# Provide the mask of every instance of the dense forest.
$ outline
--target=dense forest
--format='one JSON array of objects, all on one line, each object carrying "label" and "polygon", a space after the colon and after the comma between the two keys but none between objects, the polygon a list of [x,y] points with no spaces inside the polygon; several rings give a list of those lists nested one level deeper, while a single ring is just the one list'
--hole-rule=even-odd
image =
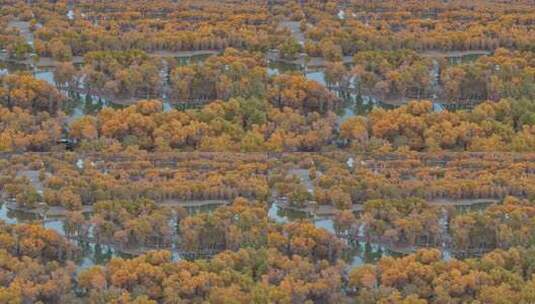
[{"label": "dense forest", "polygon": [[535,7],[532,0],[421,1],[309,0],[132,0],[126,1],[0,0],[0,303],[150,304],[165,303],[267,303],[294,304],[352,303],[413,304],[480,303],[535,303],[535,76]]}]

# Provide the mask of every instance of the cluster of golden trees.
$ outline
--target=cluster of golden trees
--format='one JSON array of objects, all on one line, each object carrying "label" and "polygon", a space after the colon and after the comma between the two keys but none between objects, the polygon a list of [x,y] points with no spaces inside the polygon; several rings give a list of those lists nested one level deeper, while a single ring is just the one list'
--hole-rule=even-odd
[{"label": "cluster of golden trees", "polygon": [[[343,210],[376,199],[404,199],[415,197],[428,201],[469,200],[501,200],[508,196],[531,198],[535,194],[533,157],[529,155],[513,158],[508,154],[439,154],[435,160],[431,154],[391,153],[389,159],[378,154],[367,157],[345,153],[307,154],[290,154],[281,158],[263,153],[242,154],[226,153],[147,153],[142,150],[131,149],[123,153],[117,153],[112,150],[77,159],[76,153],[63,160],[68,154],[58,153],[57,158],[51,155],[20,157],[5,163],[0,181],[1,189],[11,198],[16,198],[19,205],[32,208],[41,200],[51,206],[61,206],[70,210],[80,210],[83,205],[92,205],[98,201],[113,200],[128,200],[133,201],[145,198],[164,204],[174,204],[185,201],[229,201],[239,196],[266,201],[272,193],[277,197],[287,197],[289,203],[297,207],[305,207],[309,201]],[[31,181],[22,172],[38,174],[40,181]],[[353,158],[352,168],[347,165],[348,158]],[[122,147],[116,147],[117,151],[122,151]],[[160,159],[169,157],[172,161]],[[298,158],[296,164],[292,158]]]},{"label": "cluster of golden trees", "polygon": [[163,112],[161,103],[157,101],[144,101],[123,109],[104,108],[96,117],[85,116],[73,122],[70,127],[70,137],[89,143],[80,148],[96,149],[108,147],[115,142],[127,146],[136,146],[143,149],[165,151],[176,149],[187,151],[191,150],[208,151],[242,151],[246,152],[265,151],[315,151],[332,141],[335,127],[335,116],[331,111],[323,116],[316,112],[302,114],[297,110],[285,106],[281,109],[272,107],[266,100],[254,98],[248,99],[238,98],[226,102],[218,101],[205,106],[199,110],[185,112],[174,110]]},{"label": "cluster of golden trees", "polygon": [[498,102],[486,102],[479,105],[471,111],[450,112],[446,111],[434,112],[432,103],[427,101],[417,102],[411,102],[407,105],[391,110],[375,109],[366,117],[353,117],[344,122],[341,126],[341,137],[353,144],[355,148],[365,148],[377,147],[382,142],[392,148],[396,149],[403,147],[416,151],[437,151],[442,150],[465,151],[504,151],[527,152],[534,150],[534,134],[533,124],[534,120],[533,101],[525,99],[520,101],[505,99]]},{"label": "cluster of golden trees", "polygon": [[[390,110],[376,108],[366,117],[357,116],[347,119],[337,129],[334,109],[339,106],[335,97],[318,84],[296,75],[282,75],[274,79],[273,86],[268,89],[267,98],[232,98],[228,101],[216,101],[197,110],[185,111],[172,110],[165,112],[159,101],[142,101],[123,109],[105,108],[95,115],[87,115],[72,121],[68,127],[70,138],[81,142],[80,149],[102,150],[120,144],[125,147],[136,146],[141,149],[164,151],[172,150],[229,151],[320,151],[336,142],[360,151],[391,151],[408,149],[415,151],[503,151],[526,152],[535,150],[534,128],[535,118],[535,105],[530,99],[503,99],[498,102],[485,102],[470,111],[433,111],[432,103],[426,101],[416,102]],[[58,110],[63,98],[54,88],[27,75],[14,74],[0,78],[4,86],[0,89],[2,108],[0,146],[2,151],[49,151],[60,139],[65,118]]]},{"label": "cluster of golden trees", "polygon": [[341,256],[345,245],[341,241],[326,231],[317,228],[310,222],[298,222],[281,225],[272,223],[267,216],[266,207],[261,204],[252,205],[244,199],[240,198],[235,200],[231,206],[218,208],[212,213],[205,213],[195,216],[188,217],[180,222],[180,231],[182,235],[183,250],[197,252],[231,250],[236,251],[242,248],[260,248],[265,247],[274,248],[290,257],[296,255],[307,257],[314,261],[326,260],[334,263]]},{"label": "cluster of golden trees", "polygon": [[440,226],[441,208],[427,204],[424,200],[418,199],[405,199],[403,200],[370,200],[365,203],[363,213],[360,219],[361,224],[365,226],[366,237],[380,240],[391,244],[416,245],[421,245],[426,247],[433,246],[439,246],[443,240],[443,236],[444,232]]},{"label": "cluster of golden trees", "polygon": [[17,60],[22,60],[26,58],[28,54],[32,51],[32,47],[27,43],[25,39],[18,30],[14,28],[9,26],[10,17],[4,16],[0,14],[0,49],[5,50],[6,54],[8,55],[8,59]]},{"label": "cluster of golden trees", "polygon": [[349,285],[358,303],[468,303],[472,302],[489,303],[509,303],[513,302],[528,303],[535,301],[533,294],[534,282],[532,277],[533,273],[532,248],[514,248],[507,250],[496,250],[477,259],[461,260],[453,259],[449,261],[442,260],[440,251],[433,249],[420,250],[414,254],[399,258],[383,257],[377,265],[366,265],[355,268],[349,273]]},{"label": "cluster of golden trees", "polygon": [[273,78],[272,82],[268,90],[268,99],[272,105],[282,110],[286,107],[299,110],[302,113],[329,113],[339,108],[341,101],[335,94],[329,91],[323,86],[317,82],[306,78],[298,74],[283,74]]},{"label": "cluster of golden trees", "polygon": [[532,223],[535,215],[533,201],[523,200],[513,197],[508,197],[501,203],[492,205],[482,211],[478,210],[463,212],[457,212],[453,209],[447,210],[435,205],[431,205],[422,200],[409,199],[399,200],[372,200],[365,203],[363,213],[358,221],[365,227],[366,237],[384,242],[389,244],[416,245],[427,247],[437,247],[449,240],[447,236],[451,235],[451,246],[455,255],[461,257],[467,257],[491,251],[497,248],[506,249],[517,246],[528,247],[532,245],[534,241],[532,234],[535,228]]},{"label": "cluster of golden trees", "polygon": [[498,47],[491,55],[480,56],[476,59],[454,64],[443,58],[432,59],[428,56],[424,56],[408,49],[403,49],[391,51],[380,51],[374,50],[357,52],[353,58],[353,66],[349,68],[339,62],[325,64],[325,78],[327,86],[342,93],[356,93],[362,95],[375,97],[387,101],[402,101],[407,98],[423,99],[432,97],[445,103],[461,104],[482,102],[488,100],[498,101],[505,98],[524,99],[533,99],[535,95],[533,53],[529,51],[514,51]]},{"label": "cluster of golden trees", "polygon": [[173,214],[165,208],[160,208],[152,201],[143,198],[143,200],[129,201],[124,200],[112,201],[100,201],[94,204],[94,211],[90,223],[71,221],[73,227],[78,228],[73,231],[82,233],[74,236],[82,239],[87,236],[87,229],[83,226],[91,226],[93,229],[93,235],[97,243],[112,244],[117,244],[121,248],[145,248],[145,246],[158,248],[163,247],[169,247],[172,242],[173,232],[172,227],[168,224]]},{"label": "cluster of golden trees", "polygon": [[226,250],[237,250],[243,247],[248,247],[257,248],[266,244],[268,240],[268,220],[265,207],[260,204],[249,206],[248,202],[243,199],[237,199],[231,206],[217,208],[213,213],[202,213],[195,216],[188,217],[180,222],[180,231],[182,235],[182,248],[187,252],[195,253],[212,252],[216,252]]},{"label": "cluster of golden trees", "polygon": [[482,212],[475,211],[456,216],[451,223],[452,236],[455,248],[458,253],[467,256],[475,252],[483,252],[498,248],[505,249],[516,246],[528,247],[534,244],[533,233],[535,228],[532,219],[535,214],[535,208],[533,201],[523,200],[511,197],[507,197],[502,204],[490,206]]},{"label": "cluster of golden trees", "polygon": [[[488,3],[482,0],[469,6],[459,1],[448,6],[437,0],[421,5],[410,3],[400,4],[395,1],[382,1],[374,5],[364,1],[340,4],[333,1],[272,1],[268,2],[254,1],[238,5],[232,1],[173,1],[161,0],[150,8],[141,1],[122,3],[94,3],[90,1],[80,1],[70,8],[64,0],[53,3],[37,1],[30,4],[20,1],[12,1],[10,10],[6,10],[3,15],[6,20],[17,19],[43,24],[39,28],[34,27],[36,52],[40,55],[63,61],[94,51],[110,51],[139,49],[148,52],[166,51],[171,52],[205,50],[223,50],[228,47],[258,51],[265,51],[273,47],[284,51],[290,43],[295,50],[304,50],[309,56],[321,56],[331,60],[340,60],[343,55],[352,55],[360,51],[410,49],[419,51],[434,50],[446,51],[481,50],[493,50],[500,47],[522,50],[533,50],[531,26],[534,11],[527,1],[517,2],[514,10],[508,9],[498,2]],[[289,43],[289,32],[279,23],[286,20],[299,21],[306,40],[303,47],[295,41]],[[8,31],[6,42],[13,54],[26,54],[23,48],[29,46]],[[67,16],[68,8],[72,9],[73,15]]]},{"label": "cluster of golden trees", "polygon": [[[152,251],[134,258],[115,258],[103,265],[90,267],[76,272],[71,260],[76,254],[76,248],[56,233],[36,225],[14,225],[0,224],[0,255],[2,275],[0,298],[5,303],[30,301],[82,303],[88,301],[95,303],[149,303],[209,301],[215,303],[301,303],[306,302],[319,303],[432,303],[481,301],[489,303],[514,299],[522,303],[532,302],[533,248],[509,246],[532,244],[532,233],[522,227],[526,224],[532,226],[525,212],[532,213],[532,203],[511,199],[486,211],[484,216],[498,221],[490,233],[480,230],[456,232],[463,235],[468,232],[475,241],[479,232],[484,240],[497,235],[504,249],[497,249],[479,258],[444,260],[438,249],[426,249],[401,257],[384,257],[375,265],[366,264],[348,269],[342,259],[343,242],[330,233],[307,222],[275,224],[266,219],[266,212],[263,207],[239,198],[231,206],[219,208],[213,214],[203,214],[182,218],[179,231],[184,235],[184,244],[191,250],[199,251],[208,248],[224,250],[207,259],[173,261],[170,251]],[[134,204],[121,211],[103,205],[100,214],[117,218],[138,211],[142,217],[146,215],[147,202]],[[410,206],[422,206],[416,200],[404,210],[403,204],[394,203],[398,212],[414,217],[417,210],[411,211]],[[368,206],[384,216],[394,211],[387,205],[379,207],[375,201]],[[136,236],[133,221],[144,221],[131,218],[126,221],[132,232],[127,233],[128,237]],[[466,218],[472,216],[482,216],[474,214],[457,216],[467,226],[470,222]],[[404,225],[403,218],[399,218],[396,225]]]},{"label": "cluster of golden trees", "polygon": [[[18,157],[2,162],[0,189],[7,197],[15,199],[18,207],[33,208],[42,202],[49,206],[59,206],[69,210],[78,211],[103,201],[138,201],[144,199],[154,200],[158,205],[178,206],[189,201],[211,201],[218,204],[240,196],[265,201],[271,196],[275,198],[286,197],[290,206],[299,208],[322,207],[343,210],[366,207],[365,203],[375,199],[401,201],[403,206],[408,206],[406,200],[414,197],[425,200],[445,204],[458,201],[499,201],[508,196],[530,198],[535,195],[533,184],[533,158],[528,155],[512,157],[508,154],[444,154],[433,159],[430,154],[389,154],[390,160],[378,154],[369,158],[345,153],[309,154],[296,154],[281,158],[262,153],[254,154],[242,154],[218,153],[205,155],[193,153],[153,153],[132,149],[120,155],[111,151],[95,154],[91,157],[77,158],[76,154],[66,154]],[[351,156],[353,160],[352,168],[348,166],[347,161]],[[39,181],[28,179],[32,174],[39,177]],[[425,204],[415,209],[425,209]]]},{"label": "cluster of golden trees", "polygon": [[4,303],[20,303],[24,301],[33,302],[41,301],[46,302],[63,302],[74,298],[73,283],[72,278],[76,270],[73,261],[77,255],[78,249],[56,232],[36,224],[24,224],[10,225],[1,221],[0,226],[0,301]]},{"label": "cluster of golden trees", "polygon": [[[92,216],[86,218],[78,211],[67,214],[64,226],[67,237],[116,246],[123,249],[143,251],[149,248],[169,248],[178,240],[179,253],[190,258],[209,256],[208,260],[172,261],[169,251],[151,252],[133,259],[114,259],[105,265],[92,267],[75,275],[70,260],[76,257],[76,249],[56,233],[36,225],[0,226],[0,251],[5,250],[3,270],[9,273],[0,289],[0,299],[8,301],[92,301],[96,303],[120,303],[215,300],[226,301],[230,297],[239,303],[261,300],[267,302],[303,301],[344,303],[357,300],[365,303],[415,301],[467,301],[473,299],[493,299],[492,289],[500,285],[500,293],[520,299],[529,299],[530,269],[527,258],[531,251],[525,249],[533,244],[533,201],[510,197],[483,211],[455,212],[449,207],[445,223],[441,223],[445,214],[441,208],[414,198],[400,198],[394,187],[402,191],[420,182],[429,182],[422,188],[431,189],[433,184],[445,179],[458,184],[459,191],[484,191],[487,182],[494,181],[493,187],[517,191],[516,196],[527,196],[529,192],[511,185],[528,187],[535,168],[530,154],[465,153],[438,153],[434,154],[394,153],[352,155],[347,153],[269,155],[263,154],[245,154],[240,158],[236,154],[166,153],[159,154],[133,150],[128,153],[86,154],[81,165],[76,153],[12,156],[10,160],[1,162],[0,192],[11,194],[19,187],[25,194],[34,182],[12,175],[29,170],[38,171],[46,192],[59,190],[58,198],[69,197],[61,191],[71,191],[87,204],[95,200]],[[254,176],[272,174],[269,181],[282,191],[293,188],[290,184],[305,183],[302,172],[295,167],[308,169],[317,198],[338,200],[340,191],[349,197],[391,195],[385,199],[368,200],[358,216],[347,210],[336,214],[334,224],[339,237],[354,238],[364,225],[363,238],[397,245],[440,246],[446,233],[450,235],[452,253],[462,257],[488,252],[497,248],[508,250],[491,252],[481,259],[442,261],[440,251],[430,250],[399,258],[383,258],[376,266],[366,265],[347,271],[342,260],[347,246],[344,241],[306,220],[278,225],[268,218],[266,205],[252,201],[266,194],[250,194],[251,201],[239,197],[231,205],[218,208],[212,212],[188,215],[184,208],[160,205],[163,201],[152,202],[145,198],[159,196],[156,191],[169,180],[180,175],[183,182],[195,178],[198,185],[204,180],[231,180],[234,175]],[[469,281],[454,289],[449,280]],[[497,277],[489,268],[502,269],[506,275]],[[479,278],[481,284],[470,284],[472,276]],[[236,188],[247,180],[232,180]],[[355,157],[351,168],[346,162],[348,157]],[[470,180],[474,181],[474,189],[467,187]],[[63,280],[57,287],[51,280]],[[228,175],[216,175],[217,170]],[[523,265],[521,270],[511,265]],[[209,178],[200,171],[209,172]]]},{"label": "cluster of golden trees", "polygon": [[296,14],[296,19],[307,25],[304,29],[306,38],[305,49],[310,56],[325,56],[331,59],[340,58],[344,55],[352,55],[360,51],[408,49],[419,51],[437,50],[442,51],[491,50],[501,47],[527,51],[534,49],[533,36],[531,29],[534,12],[533,7],[529,1],[517,1],[512,8],[498,1],[473,1],[469,3],[458,1],[446,3],[437,0],[424,3],[389,1],[354,1],[350,4],[338,5],[333,1],[319,1],[319,6],[308,3],[300,9],[302,15]]},{"label": "cluster of golden trees", "polygon": [[301,303],[308,302],[331,303],[335,302],[340,303],[344,298],[341,291],[342,283],[342,265],[313,262],[308,258],[297,255],[289,257],[273,249],[264,248],[260,249],[244,248],[237,251],[226,251],[207,261],[201,262],[201,260],[172,262],[169,252],[154,252],[132,259],[114,259],[103,267],[93,267],[79,274],[80,287],[84,290],[84,297],[96,303],[154,303],[165,302],[174,303],[179,302],[194,303],[198,301],[207,301],[211,303]]},{"label": "cluster of golden trees", "polygon": [[[190,201],[211,201],[217,204],[241,196],[264,201],[271,195],[286,196],[293,207],[305,207],[310,201],[344,210],[351,210],[354,205],[364,204],[362,214],[357,218],[340,212],[336,221],[340,231],[354,235],[358,225],[365,225],[367,238],[394,244],[427,245],[438,244],[444,236],[438,222],[444,215],[440,208],[426,203],[423,199],[447,205],[456,201],[484,200],[498,201],[509,195],[532,198],[535,194],[531,181],[535,172],[530,155],[486,154],[378,154],[369,158],[340,153],[269,156],[265,154],[216,154],[174,153],[152,154],[133,150],[128,154],[99,153],[84,158],[81,165],[77,154],[16,156],[9,161],[2,162],[0,189],[7,197],[15,198],[20,207],[33,208],[42,200],[49,206],[61,206],[69,210],[80,211],[83,205],[93,207],[94,214],[90,221],[85,220],[79,212],[70,213],[67,222],[69,236],[84,238],[88,236],[89,226],[93,226],[93,237],[104,243],[113,243],[127,249],[133,246],[166,247],[171,243],[174,228],[165,223],[175,221],[184,235],[184,246],[190,251],[237,249],[244,243],[259,239],[261,234],[270,230],[265,227],[254,236],[242,236],[238,230],[248,226],[238,225],[237,230],[217,226],[203,227],[217,222],[226,223],[235,221],[233,215],[226,220],[214,218],[229,216],[226,208],[182,221],[184,210],[174,208]],[[454,245],[459,252],[484,251],[497,247],[504,248],[514,245],[524,245],[530,240],[515,230],[530,228],[529,224],[513,218],[517,212],[530,217],[530,203],[508,199],[502,206],[510,219],[498,213],[502,205],[490,208],[484,213],[456,215],[449,212]],[[495,238],[491,232],[484,232],[484,236],[472,237],[485,229],[495,231],[495,227],[502,227]],[[265,206],[258,206],[254,218],[265,217]],[[39,182],[27,178],[32,171],[39,175]],[[347,165],[347,157],[355,157],[353,167]],[[312,192],[308,192],[307,177],[312,185]],[[503,224],[493,220],[507,219]],[[241,212],[239,208],[232,212]]]},{"label": "cluster of golden trees", "polygon": [[[51,206],[60,206],[70,210],[81,210],[83,206],[90,206],[103,201],[119,201],[119,207],[122,201],[138,201],[149,198],[159,204],[180,205],[181,202],[210,200],[218,202],[231,200],[239,196],[264,200],[268,198],[269,190],[267,183],[267,169],[269,165],[265,156],[234,155],[229,153],[202,155],[191,153],[185,153],[174,162],[165,162],[159,167],[153,167],[153,162],[160,161],[139,151],[133,151],[125,156],[120,154],[108,153],[97,154],[92,158],[77,159],[75,155],[58,153],[56,157],[52,155],[40,156],[33,162],[33,156],[14,157],[9,163],[2,162],[0,188],[8,197],[16,199],[18,206],[32,208],[42,201]],[[40,181],[32,181],[19,172],[35,173]],[[168,154],[168,158],[174,158],[178,155]],[[80,160],[83,165],[82,170],[78,167]]]},{"label": "cluster of golden trees", "polygon": [[[310,0],[280,1],[189,0],[127,1],[38,1],[0,0],[0,48],[6,51],[6,59],[26,59],[31,52],[57,60],[54,77],[57,87],[123,100],[143,100],[121,109],[109,108],[71,120],[63,114],[65,97],[54,87],[25,73],[0,76],[0,152],[7,152],[0,161],[0,199],[8,198],[5,208],[64,214],[63,229],[67,238],[144,255],[129,259],[115,258],[103,265],[74,270],[79,249],[57,233],[34,224],[0,225],[0,303],[9,303],[371,303],[534,303],[533,258],[535,204],[534,155],[499,152],[535,152],[534,9],[529,0],[508,3],[496,1],[337,1]],[[443,98],[451,102],[482,101],[471,111],[438,111],[430,101],[416,101],[392,110],[376,108],[367,116],[355,116],[343,121],[335,116],[345,98],[357,92],[382,98]],[[431,248],[398,258],[385,257],[376,264],[349,269],[343,260],[355,239],[378,242],[384,245],[445,247],[456,257],[484,256],[465,260],[446,259],[446,253]],[[338,95],[298,72],[268,76],[264,54],[276,48],[284,58],[308,64],[310,57],[325,65],[325,81]],[[278,224],[269,218],[268,201],[303,210],[332,212],[336,236],[306,220]],[[473,62],[454,64],[428,56],[447,56],[450,51],[491,51]],[[487,200],[500,201],[481,211],[461,211],[447,205]],[[203,104],[198,110],[167,110],[156,98],[165,97],[182,103]],[[183,63],[182,55],[200,50],[219,54],[199,63]],[[54,153],[63,134],[76,143],[76,152]],[[226,204],[212,211],[189,215],[185,205]],[[26,22],[34,38],[34,45],[12,27],[13,21]],[[171,252],[147,249],[173,249],[182,259],[174,262]],[[353,56],[353,67],[346,68],[347,56]]]},{"label": "cluster of golden trees", "polygon": [[[314,227],[312,223],[295,223],[282,225],[268,222],[265,208],[239,198],[231,206],[218,209],[214,214],[204,214],[184,218],[180,224],[180,230],[184,235],[185,246],[190,249],[199,250],[213,245],[210,240],[222,244],[218,248],[224,251],[205,261],[199,260],[173,262],[169,251],[153,251],[139,257],[130,259],[114,258],[105,265],[90,267],[75,274],[73,265],[67,261],[69,242],[55,233],[36,225],[1,226],[2,238],[0,253],[3,262],[0,268],[11,275],[2,276],[3,284],[0,290],[0,299],[10,303],[29,301],[68,301],[72,303],[87,301],[95,303],[151,303],[185,301],[192,302],[204,300],[218,303],[259,301],[263,303],[277,302],[310,301],[330,302],[342,299],[343,262],[339,260],[344,243],[325,230]],[[98,215],[118,218],[137,211],[142,216],[146,215],[146,202],[117,210],[110,205],[103,205]],[[124,222],[129,230],[127,238],[137,234],[134,222],[140,223],[144,220],[134,217]],[[160,228],[166,225],[160,222]],[[24,271],[23,266],[30,267]]]},{"label": "cluster of golden trees", "polygon": [[432,87],[432,77],[431,72],[433,65],[431,59],[419,56],[416,52],[407,50],[399,50],[395,51],[365,51],[355,54],[353,61],[354,65],[352,73],[356,77],[355,81],[359,87],[359,93],[368,95],[372,94],[383,99],[391,97],[405,97],[410,96],[419,99],[430,94]]},{"label": "cluster of golden trees", "polygon": [[18,73],[14,74],[10,74],[0,77],[0,105],[11,109],[15,107],[31,111],[32,113],[45,112],[54,115],[61,109],[61,105],[65,98],[57,89],[45,81],[34,78],[31,74],[23,73]]},{"label": "cluster of golden trees", "polygon": [[62,133],[62,127],[61,120],[55,117],[51,117],[48,113],[42,112],[36,115],[27,110],[16,107],[11,110],[7,108],[0,106],[0,151],[16,151],[20,152],[25,151],[49,151],[61,137]]},{"label": "cluster of golden trees", "polygon": [[[471,153],[395,153],[351,154],[339,152],[338,153],[286,154],[278,162],[274,160],[268,179],[272,194],[279,198],[286,197],[290,206],[298,208],[331,208],[341,210],[350,210],[357,207],[365,207],[365,202],[378,199],[383,200],[401,200],[403,205],[408,206],[405,199],[416,198],[426,201],[445,204],[457,202],[500,201],[508,196],[531,198],[535,197],[535,189],[532,185],[535,171],[533,154]],[[347,163],[351,159],[351,168]]]},{"label": "cluster of golden trees", "polygon": [[162,0],[148,7],[143,1],[134,1],[127,3],[94,3],[90,1],[80,1],[70,7],[73,11],[71,17],[66,16],[69,8],[65,1],[50,3],[38,0],[30,5],[18,1],[19,7],[12,13],[20,18],[24,12],[29,12],[32,17],[43,25],[35,31],[35,50],[40,56],[52,57],[59,61],[69,60],[74,56],[82,56],[88,52],[97,51],[109,51],[138,49],[150,52],[164,51],[171,52],[206,50],[223,50],[228,47],[243,48],[254,50],[265,50],[282,38],[276,33],[274,23],[263,4],[255,1],[238,5],[231,1],[184,1],[178,2]]},{"label": "cluster of golden trees", "polygon": [[85,90],[89,93],[97,93],[101,95],[122,98],[136,97],[147,98],[160,96],[160,92],[163,85],[160,75],[160,61],[150,57],[142,51],[133,50],[131,51],[110,51],[90,52],[85,55],[85,64],[81,73],[84,78],[84,82]]},{"label": "cluster of golden trees", "polygon": [[247,98],[256,97],[262,97],[266,95],[266,85],[268,80],[263,57],[260,53],[255,53],[241,52],[235,49],[228,48],[219,56],[214,56],[209,58],[201,64],[195,63],[183,66],[178,66],[172,69],[170,73],[170,85],[172,97],[181,102],[223,100],[227,100],[232,97],[243,97]]},{"label": "cluster of golden trees", "polygon": [[450,101],[457,102],[465,100],[486,100],[488,99],[497,101],[503,98],[527,99],[532,100],[535,98],[535,86],[532,81],[535,77],[535,56],[532,51],[520,52],[500,48],[496,50],[492,56],[484,56],[473,62],[449,66],[442,70],[440,77],[443,89],[443,96]]},{"label": "cluster of golden trees", "polygon": [[0,76],[0,151],[49,151],[62,136],[64,117],[60,111],[65,98],[56,88],[45,81],[36,79],[32,75],[24,73]]}]

